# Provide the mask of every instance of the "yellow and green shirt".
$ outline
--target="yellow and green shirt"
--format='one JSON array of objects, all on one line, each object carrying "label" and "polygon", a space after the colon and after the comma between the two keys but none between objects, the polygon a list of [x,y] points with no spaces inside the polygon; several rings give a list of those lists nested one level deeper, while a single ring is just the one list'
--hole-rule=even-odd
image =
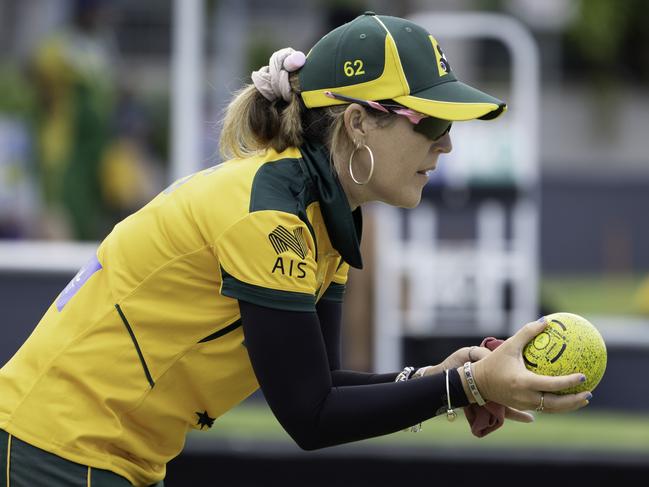
[{"label": "yellow and green shirt", "polygon": [[324,148],[307,144],[278,153],[271,150],[257,157],[229,161],[177,181],[139,211],[119,223],[100,245],[95,256],[73,279],[52,304],[27,341],[0,372],[0,428],[37,447],[78,463],[114,471],[139,486],[154,483],[165,477],[165,464],[182,451],[187,430],[210,428],[215,419],[250,395],[258,386],[246,351],[237,299],[272,308],[313,312],[318,299],[342,300],[348,265],[362,267],[359,246],[361,227],[361,211],[351,211]]}]

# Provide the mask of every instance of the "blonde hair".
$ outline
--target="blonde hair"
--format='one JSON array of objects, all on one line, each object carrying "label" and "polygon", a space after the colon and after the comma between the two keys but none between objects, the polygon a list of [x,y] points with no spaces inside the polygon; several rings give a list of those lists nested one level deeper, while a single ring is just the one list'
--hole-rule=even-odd
[{"label": "blonde hair", "polygon": [[[279,153],[290,147],[299,147],[307,139],[324,144],[332,155],[340,150],[348,150],[353,146],[346,132],[343,115],[347,105],[307,109],[300,96],[299,79],[297,73],[291,73],[289,77],[291,88],[291,100],[287,102],[280,98],[271,102],[260,93],[253,84],[247,85],[237,92],[226,109],[220,139],[220,152],[224,158],[242,158],[252,156],[271,148]],[[382,117],[386,115],[379,112],[372,116]]]}]

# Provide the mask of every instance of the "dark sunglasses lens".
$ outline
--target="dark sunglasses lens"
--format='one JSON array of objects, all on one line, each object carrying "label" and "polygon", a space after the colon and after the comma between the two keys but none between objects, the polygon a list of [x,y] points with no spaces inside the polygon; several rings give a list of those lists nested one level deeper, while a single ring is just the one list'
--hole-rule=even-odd
[{"label": "dark sunglasses lens", "polygon": [[418,124],[412,126],[415,131],[424,135],[432,141],[436,141],[450,131],[453,122],[432,117],[423,118]]}]

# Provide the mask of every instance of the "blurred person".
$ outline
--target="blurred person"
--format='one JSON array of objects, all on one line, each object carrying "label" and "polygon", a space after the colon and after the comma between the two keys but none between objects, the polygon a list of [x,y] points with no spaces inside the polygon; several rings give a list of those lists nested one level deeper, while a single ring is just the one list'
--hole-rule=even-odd
[{"label": "blurred person", "polygon": [[38,119],[38,149],[39,167],[46,218],[46,233],[59,237],[72,237],[85,240],[98,238],[103,216],[103,206],[99,170],[109,136],[115,104],[115,84],[113,75],[115,51],[106,28],[108,2],[104,0],[74,0],[72,24],[44,38],[36,50],[31,68],[41,101]]},{"label": "blurred person", "polygon": [[107,233],[113,225],[138,209],[155,196],[164,181],[162,165],[153,155],[148,143],[151,136],[151,123],[147,111],[138,100],[134,92],[124,87],[121,90],[115,113],[114,134],[104,150],[99,169],[99,176],[106,219],[103,223],[102,233]]},{"label": "blurred person", "polygon": [[495,118],[507,108],[502,101],[459,82],[434,37],[409,20],[367,13],[323,36],[307,56],[288,47],[273,54],[270,60],[232,100],[224,120],[220,148],[233,159],[175,182],[139,211],[120,222],[98,247],[97,253],[60,294],[17,354],[0,371],[0,469],[31,485],[65,486],[63,478],[92,479],[98,474],[114,479],[110,485],[150,485],[163,480],[168,462],[182,451],[188,429],[210,429],[218,418],[260,387],[276,418],[301,448],[311,450],[396,432],[440,414],[455,419],[455,408],[500,405],[503,417],[529,423],[534,417],[523,410],[566,412],[586,406],[591,393],[553,394],[585,380],[582,374],[557,377],[538,376],[524,368],[521,348],[547,326],[543,319],[529,324],[493,351],[483,347],[462,347],[439,364],[382,374],[343,370],[340,359],[341,309],[349,266],[361,268],[362,203],[377,201],[400,207],[414,208],[439,157],[451,150],[450,128],[453,121]]}]

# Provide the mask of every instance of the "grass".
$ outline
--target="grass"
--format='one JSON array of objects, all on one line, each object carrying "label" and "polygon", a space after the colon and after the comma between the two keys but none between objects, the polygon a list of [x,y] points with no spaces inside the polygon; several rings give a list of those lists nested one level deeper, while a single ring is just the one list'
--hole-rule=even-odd
[{"label": "grass", "polygon": [[[646,276],[627,274],[612,275],[605,274],[603,275],[544,276],[541,282],[541,293],[544,304],[552,310],[563,310],[586,315],[590,314],[631,315],[640,313],[641,307],[649,311],[649,306],[640,302],[643,298],[639,296],[640,289]],[[644,299],[649,301],[649,293]]]},{"label": "grass", "polygon": [[[511,449],[586,451],[645,454],[649,456],[649,414],[630,414],[582,410],[577,412],[562,415],[538,414],[535,423],[524,424],[508,421],[502,428],[482,439],[475,438],[470,432],[466,421],[461,415],[451,424],[443,417],[435,418],[424,423],[422,432],[416,434],[401,432],[366,441],[362,443],[388,446],[455,447],[470,448],[478,450]],[[238,407],[218,419],[208,434],[211,439],[292,442],[264,403],[249,402]],[[192,439],[208,439],[204,434],[192,433]]]}]

